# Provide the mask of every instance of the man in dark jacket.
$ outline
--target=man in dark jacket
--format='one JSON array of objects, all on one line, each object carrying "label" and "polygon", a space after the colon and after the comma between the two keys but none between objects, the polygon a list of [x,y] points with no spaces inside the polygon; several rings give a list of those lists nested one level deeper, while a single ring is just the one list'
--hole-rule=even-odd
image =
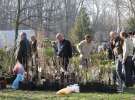
[{"label": "man in dark jacket", "polygon": [[19,45],[19,49],[17,55],[17,59],[24,67],[25,71],[29,70],[28,69],[28,59],[30,56],[30,44],[27,38],[27,37],[26,33],[22,32],[21,35],[21,40]]},{"label": "man in dark jacket", "polygon": [[110,56],[109,55],[110,58],[109,59],[114,61],[116,65],[116,68],[113,74],[114,83],[116,84],[116,81],[118,83],[117,90],[117,92],[123,92],[124,85],[125,81],[124,72],[122,71],[124,71],[122,63],[122,52],[123,54],[122,46],[123,42],[120,37],[121,36],[116,36],[116,33],[114,32],[110,32],[110,54],[109,52]]},{"label": "man in dark jacket", "polygon": [[118,83],[117,86],[117,92],[123,92],[123,91],[125,84],[125,69],[122,63],[123,55],[123,50],[122,45],[123,47],[123,41],[120,36],[115,36],[114,40],[113,41],[113,50],[112,48],[113,54],[115,58],[114,61],[115,59],[116,69],[114,75],[114,80]]},{"label": "man in dark jacket", "polygon": [[62,64],[62,65],[65,71],[67,71],[67,69],[69,62],[69,58],[73,57],[72,56],[72,47],[70,41],[65,39],[62,33],[58,33],[56,36],[57,41],[58,39],[57,48],[58,46],[57,56],[61,58],[62,62],[61,60]]}]

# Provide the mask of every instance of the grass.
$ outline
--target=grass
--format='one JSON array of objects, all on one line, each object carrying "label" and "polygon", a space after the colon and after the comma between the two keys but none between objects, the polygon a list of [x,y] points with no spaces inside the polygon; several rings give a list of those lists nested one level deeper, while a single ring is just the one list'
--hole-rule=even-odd
[{"label": "grass", "polygon": [[38,91],[30,91],[14,90],[8,89],[0,91],[0,100],[135,100],[135,88],[130,88],[124,91],[126,92],[123,93],[116,93],[112,94],[102,93],[74,93],[67,96],[58,96],[54,93],[56,92]]}]

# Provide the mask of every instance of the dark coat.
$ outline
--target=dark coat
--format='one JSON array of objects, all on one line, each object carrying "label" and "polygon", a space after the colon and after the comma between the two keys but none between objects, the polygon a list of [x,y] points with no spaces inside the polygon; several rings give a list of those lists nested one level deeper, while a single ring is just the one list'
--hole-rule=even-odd
[{"label": "dark coat", "polygon": [[108,58],[111,60],[115,60],[115,59],[116,54],[115,56],[113,51],[115,47],[116,48],[118,53],[118,55],[122,54],[123,50],[122,49],[123,42],[119,36],[117,36],[114,41],[114,45],[111,41],[109,44],[108,53]]},{"label": "dark coat", "polygon": [[17,54],[17,59],[21,64],[25,64],[28,59],[28,57],[29,57],[31,53],[30,52],[30,44],[28,40],[22,40],[20,41],[19,50]]},{"label": "dark coat", "polygon": [[33,53],[37,52],[37,40],[35,40],[33,44],[31,40],[31,52]]},{"label": "dark coat", "polygon": [[115,58],[115,56],[113,50],[115,48],[115,44],[114,46],[113,42],[109,42],[108,45],[108,57],[110,60],[114,60]]},{"label": "dark coat", "polygon": [[71,44],[69,40],[65,40],[65,38],[63,41],[57,44],[58,48],[57,54],[59,57],[70,58],[72,57],[72,48]]}]

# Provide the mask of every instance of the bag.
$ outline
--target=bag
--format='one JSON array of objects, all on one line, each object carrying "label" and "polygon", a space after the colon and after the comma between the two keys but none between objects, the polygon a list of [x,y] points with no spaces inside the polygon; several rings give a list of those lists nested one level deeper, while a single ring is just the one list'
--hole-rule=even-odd
[{"label": "bag", "polygon": [[62,96],[68,95],[72,93],[79,93],[80,91],[78,84],[73,84],[75,85],[70,85],[65,88],[62,89],[57,92],[56,94]]},{"label": "bag", "polygon": [[64,96],[72,93],[72,89],[69,87],[65,87],[67,88],[64,88],[60,90],[56,93],[57,95]]},{"label": "bag", "polygon": [[66,87],[70,87],[72,91],[72,92],[77,93],[81,92],[80,91],[80,88],[78,84],[73,84],[75,85],[70,85]]}]

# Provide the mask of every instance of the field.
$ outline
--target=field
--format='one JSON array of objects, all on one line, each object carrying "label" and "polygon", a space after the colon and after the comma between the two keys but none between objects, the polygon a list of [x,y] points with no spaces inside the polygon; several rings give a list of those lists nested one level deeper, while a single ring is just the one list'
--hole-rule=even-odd
[{"label": "field", "polygon": [[0,100],[135,100],[135,88],[128,88],[130,89],[126,89],[124,93],[116,93],[112,94],[104,93],[74,93],[67,96],[57,96],[55,93],[57,92],[43,91],[30,91],[14,90],[8,89],[0,91]]}]

